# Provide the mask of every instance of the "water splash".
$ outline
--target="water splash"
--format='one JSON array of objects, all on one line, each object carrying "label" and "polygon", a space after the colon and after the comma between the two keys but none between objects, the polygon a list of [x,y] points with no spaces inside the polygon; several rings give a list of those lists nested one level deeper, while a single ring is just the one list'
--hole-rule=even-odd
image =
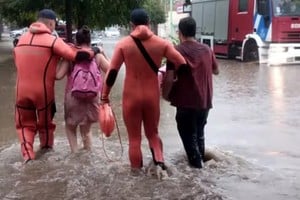
[{"label": "water splash", "polygon": [[[45,199],[43,200],[61,199],[71,200],[76,199],[140,199],[144,200],[157,199],[197,199],[201,200],[210,199],[235,199],[240,193],[234,190],[234,194],[229,190],[240,185],[245,186],[262,185],[269,181],[272,173],[260,168],[246,161],[227,152],[223,152],[215,148],[209,150],[218,157],[218,162],[211,160],[205,163],[204,169],[197,169],[189,167],[184,152],[180,151],[166,154],[166,162],[170,176],[168,180],[160,181],[154,176],[150,176],[145,173],[135,176],[131,174],[127,155],[124,155],[120,161],[111,162],[105,156],[99,138],[94,137],[94,143],[92,152],[88,152],[83,150],[71,155],[66,138],[56,138],[56,146],[55,151],[51,151],[44,154],[37,153],[38,159],[25,165],[22,164],[18,144],[13,144],[2,149],[0,153],[0,199]],[[106,146],[107,153],[117,156],[119,146],[118,142],[108,140]],[[145,163],[151,163],[150,151],[144,159]],[[281,181],[283,177],[276,177],[276,181]],[[146,147],[142,150],[146,152]]]}]

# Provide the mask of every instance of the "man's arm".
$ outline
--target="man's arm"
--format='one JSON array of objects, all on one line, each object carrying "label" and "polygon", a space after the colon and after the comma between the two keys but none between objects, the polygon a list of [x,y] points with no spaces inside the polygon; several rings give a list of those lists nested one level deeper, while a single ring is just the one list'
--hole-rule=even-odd
[{"label": "man's arm", "polygon": [[53,49],[53,50],[55,54],[64,58],[71,61],[77,61],[88,60],[94,57],[95,54],[94,51],[83,50],[67,44],[60,38],[57,38],[54,44]]},{"label": "man's arm", "polygon": [[[172,67],[174,67],[176,71],[179,67],[184,66],[187,64],[184,58],[175,48],[172,44],[168,44],[166,48],[166,52],[165,54],[166,58],[170,61],[169,62],[173,63],[173,65]],[[169,70],[171,66],[170,64],[169,68]]]}]

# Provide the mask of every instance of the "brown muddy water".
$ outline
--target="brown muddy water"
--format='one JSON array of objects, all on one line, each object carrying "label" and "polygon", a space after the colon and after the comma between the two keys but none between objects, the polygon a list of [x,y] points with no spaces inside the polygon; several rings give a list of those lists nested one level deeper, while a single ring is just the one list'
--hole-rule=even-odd
[{"label": "brown muddy water", "polygon": [[[111,138],[101,139],[97,124],[93,128],[93,152],[80,151],[76,154],[71,154],[64,132],[63,111],[63,103],[64,81],[57,82],[56,89],[56,95],[58,111],[55,118],[57,125],[55,144],[55,151],[44,154],[39,154],[36,161],[24,166],[20,153],[20,148],[14,128],[14,88],[16,75],[11,55],[12,47],[11,42],[7,40],[0,43],[0,199],[34,199],[42,200],[65,199],[69,200],[78,199],[139,199],[143,200],[158,199],[207,199],[260,200],[270,199],[279,200],[293,200],[300,199],[300,186],[299,182],[300,174],[300,136],[299,132],[300,124],[300,105],[299,82],[300,66],[283,66],[271,67],[249,63],[245,64],[238,61],[219,60],[221,73],[214,77],[214,107],[210,113],[206,130],[206,141],[208,149],[219,157],[219,162],[211,161],[207,162],[202,170],[193,169],[188,166],[181,142],[177,133],[175,119],[175,110],[166,101],[161,100],[161,111],[160,132],[164,144],[165,158],[171,175],[169,179],[160,182],[154,177],[143,174],[136,176],[130,173],[127,153],[128,147],[125,128],[121,115],[121,94],[124,69],[120,71],[117,81],[112,91],[113,107],[118,119],[122,144],[118,141],[118,135],[116,131]],[[146,167],[151,160],[151,155],[144,137],[143,142],[144,163]],[[111,56],[116,41],[105,39],[103,43],[107,53]],[[122,155],[122,146],[124,151]]]}]

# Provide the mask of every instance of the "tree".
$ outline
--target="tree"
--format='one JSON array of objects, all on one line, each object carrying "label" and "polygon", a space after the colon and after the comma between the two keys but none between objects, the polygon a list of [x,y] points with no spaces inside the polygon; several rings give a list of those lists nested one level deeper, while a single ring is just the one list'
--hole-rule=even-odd
[{"label": "tree", "polygon": [[0,16],[0,42],[2,40],[3,26],[3,21],[1,15]]},{"label": "tree", "polygon": [[72,14],[71,10],[72,6],[72,0],[65,0],[65,6],[66,22],[67,22],[66,26],[67,38],[66,37],[67,41],[68,42],[72,42],[73,38],[72,40]]},{"label": "tree", "polygon": [[56,10],[62,11],[61,1],[59,0],[53,0],[49,1],[41,0],[0,0],[0,12],[5,20],[19,27],[29,26],[36,18],[36,15],[39,10],[43,8],[52,8]]},{"label": "tree", "polygon": [[167,22],[166,21],[166,15],[164,10],[164,6],[162,5],[162,1],[160,0],[147,0],[144,4],[143,6],[148,13],[149,14],[150,22],[152,28],[154,33],[157,34],[158,30],[158,24]]},{"label": "tree", "polygon": [[[127,25],[129,21],[129,17],[130,11],[134,8],[141,6],[145,0],[81,0],[72,1],[72,8],[67,10],[72,14],[72,20],[76,25],[76,27],[80,27],[84,24],[94,27],[104,28],[104,27],[117,24],[122,25]],[[36,15],[38,11],[44,8],[50,8],[54,10],[62,19],[66,19],[65,1],[59,0],[0,0],[0,12],[5,19],[10,22],[15,24],[20,27],[27,26],[31,23],[36,19]]]},{"label": "tree", "polygon": [[118,25],[127,27],[129,24],[131,10],[138,7],[144,7],[148,12],[151,20],[151,24],[154,32],[157,33],[157,24],[165,22],[165,14],[163,9],[163,5],[161,5],[161,0],[87,0],[63,0],[65,1],[59,0],[0,0],[0,13],[2,14],[3,18],[19,27],[29,26],[32,22],[36,20],[36,16],[38,11],[44,8],[50,8],[54,10],[60,18],[67,21],[67,31],[68,39],[71,39],[71,28],[73,23],[77,29],[87,24],[90,28],[102,28],[113,25]]},{"label": "tree", "polygon": [[4,18],[8,21],[18,26],[26,26],[30,24],[31,20],[31,13],[27,12],[26,13],[25,6],[21,5],[23,4],[23,1],[8,0],[6,1],[2,0],[0,3],[1,14],[3,18]]},{"label": "tree", "polygon": [[[90,0],[88,1],[81,0],[74,2],[72,2],[72,11],[70,11],[71,8],[67,8],[65,14],[69,12],[74,13],[72,18],[78,29],[84,25],[87,25],[92,28],[96,27],[101,29],[108,26],[115,25],[127,26],[129,21],[129,16],[130,12],[133,8],[138,7],[145,1],[143,0],[126,0],[128,1],[120,0]],[[69,24],[67,20],[67,25]],[[64,0],[67,1],[69,0]]]}]

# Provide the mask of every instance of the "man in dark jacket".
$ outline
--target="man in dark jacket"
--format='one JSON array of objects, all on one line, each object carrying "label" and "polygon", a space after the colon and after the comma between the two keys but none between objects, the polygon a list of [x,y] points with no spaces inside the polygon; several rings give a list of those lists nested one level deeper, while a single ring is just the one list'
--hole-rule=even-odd
[{"label": "man in dark jacket", "polygon": [[[179,35],[180,43],[176,48],[183,56],[187,60],[188,65],[176,71],[178,80],[174,84],[169,97],[171,104],[176,107],[176,117],[177,127],[185,149],[190,165],[197,168],[202,168],[205,148],[204,135],[204,129],[207,119],[209,111],[212,107],[213,85],[212,78],[212,74],[218,74],[219,72],[217,63],[213,51],[207,45],[197,42],[195,38],[196,28],[196,21],[191,17],[180,19],[179,26]],[[167,66],[167,70],[174,68],[172,63],[168,62]]]}]

